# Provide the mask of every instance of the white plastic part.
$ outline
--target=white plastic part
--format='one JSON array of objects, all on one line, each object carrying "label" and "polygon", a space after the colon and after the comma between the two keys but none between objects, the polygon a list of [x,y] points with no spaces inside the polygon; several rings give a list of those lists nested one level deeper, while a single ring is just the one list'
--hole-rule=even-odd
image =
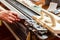
[{"label": "white plastic part", "polygon": [[[57,16],[52,13],[49,12],[47,10],[42,9],[42,12],[40,13],[41,14],[41,16],[34,16],[32,17],[38,23],[49,30],[49,31],[51,31],[54,35],[60,38],[60,36],[58,34],[60,34],[60,22],[59,22],[60,21],[60,17]],[[45,22],[46,20],[47,22]],[[56,35],[55,34],[56,34]]]},{"label": "white plastic part", "polygon": [[47,10],[50,11],[54,12],[56,9],[58,4],[53,2],[50,2],[50,4]]}]

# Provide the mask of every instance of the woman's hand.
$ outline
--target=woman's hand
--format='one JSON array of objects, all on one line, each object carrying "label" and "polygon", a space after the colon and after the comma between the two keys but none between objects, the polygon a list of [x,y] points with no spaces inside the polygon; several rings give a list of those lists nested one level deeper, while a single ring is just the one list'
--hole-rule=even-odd
[{"label": "woman's hand", "polygon": [[0,11],[0,19],[7,22],[13,23],[15,21],[20,21],[20,20],[17,14],[16,13],[11,11],[6,10],[4,11]]}]

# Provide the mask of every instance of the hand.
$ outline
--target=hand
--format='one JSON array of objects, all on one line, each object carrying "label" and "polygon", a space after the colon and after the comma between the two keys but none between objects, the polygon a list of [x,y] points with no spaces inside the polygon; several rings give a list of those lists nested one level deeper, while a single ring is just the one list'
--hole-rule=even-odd
[{"label": "hand", "polygon": [[5,10],[6,11],[1,11],[0,14],[0,19],[7,22],[12,23],[15,21],[20,21],[20,20],[17,14],[16,13],[11,11]]}]

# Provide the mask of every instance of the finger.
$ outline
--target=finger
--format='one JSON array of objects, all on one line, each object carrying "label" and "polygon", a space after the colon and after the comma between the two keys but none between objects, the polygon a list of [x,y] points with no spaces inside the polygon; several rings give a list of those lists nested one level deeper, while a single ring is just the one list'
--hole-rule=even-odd
[{"label": "finger", "polygon": [[3,10],[5,11],[0,11],[4,13],[9,13],[9,11],[7,10]]},{"label": "finger", "polygon": [[13,14],[12,15],[18,16],[16,12],[11,11],[9,12]]},{"label": "finger", "polygon": [[20,19],[14,15],[10,14],[9,14],[11,17],[18,21],[20,21]]},{"label": "finger", "polygon": [[13,13],[11,13],[15,16],[16,16],[17,19],[19,19],[18,15]]},{"label": "finger", "polygon": [[16,19],[16,16],[11,13],[9,13],[9,17],[10,16]]},{"label": "finger", "polygon": [[10,11],[11,16],[14,15],[12,16],[17,18],[15,19],[18,21],[20,21],[20,19],[17,14],[16,12]]},{"label": "finger", "polygon": [[4,21],[11,23],[12,23],[12,21],[6,17],[5,16]]},{"label": "finger", "polygon": [[10,17],[7,18],[12,21],[13,21],[17,20],[16,19],[10,16]]},{"label": "finger", "polygon": [[10,13],[10,16],[14,17],[15,19],[19,21],[20,19],[17,14],[13,13]]},{"label": "finger", "polygon": [[10,11],[11,14],[18,17],[18,14],[16,12]]}]

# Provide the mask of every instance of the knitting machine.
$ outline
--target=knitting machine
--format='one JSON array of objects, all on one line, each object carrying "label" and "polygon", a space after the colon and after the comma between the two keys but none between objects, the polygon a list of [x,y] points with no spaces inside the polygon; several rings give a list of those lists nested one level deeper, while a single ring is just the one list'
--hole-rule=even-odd
[{"label": "knitting machine", "polygon": [[[34,40],[32,38],[33,33],[36,36],[37,39],[36,40],[40,40],[40,39],[45,40],[45,39],[48,40],[48,38],[52,35],[52,36],[56,36],[60,38],[60,36],[58,35],[60,33],[60,27],[59,26],[60,25],[60,20],[59,20],[59,17],[58,17],[55,15],[45,10],[46,10],[40,7],[41,7],[31,3],[31,5],[27,5],[30,4],[30,3],[26,4],[26,2],[30,2],[30,1],[26,1],[25,3],[23,3],[24,1],[22,2],[22,1],[20,1],[18,2],[18,0],[0,0],[1,4],[3,4],[5,6],[5,8],[3,6],[0,7],[0,11],[2,9],[2,10],[6,10],[6,7],[8,10],[14,11],[18,13],[18,15],[20,17],[21,21],[15,22],[11,24],[11,23],[8,23],[3,21],[4,24],[6,25],[7,28],[10,30],[10,31],[16,39],[16,40],[28,40],[28,38],[30,38],[30,40]],[[55,26],[57,26],[56,28]],[[57,17],[57,20],[56,20]],[[33,6],[31,7],[31,6]],[[31,34],[29,35],[29,34]],[[58,25],[58,26],[57,25]],[[58,27],[59,27],[59,28]],[[57,29],[56,29],[57,28]],[[56,30],[55,29],[56,29]],[[54,34],[54,35],[53,35]]]}]

